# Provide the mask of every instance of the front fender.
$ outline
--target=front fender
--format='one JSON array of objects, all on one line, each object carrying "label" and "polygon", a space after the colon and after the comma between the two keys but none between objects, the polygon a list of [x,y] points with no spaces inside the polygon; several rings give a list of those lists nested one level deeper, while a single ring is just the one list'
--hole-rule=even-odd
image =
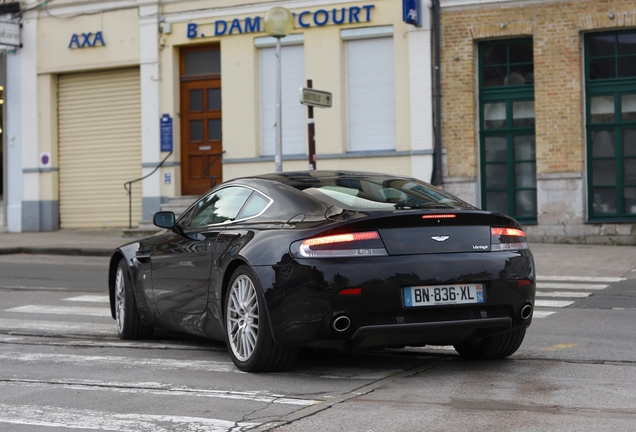
[{"label": "front fender", "polygon": [[124,259],[127,264],[127,268],[130,274],[136,301],[137,308],[138,308],[143,320],[144,310],[155,309],[154,294],[153,296],[150,269],[150,263],[142,263],[136,258],[136,254],[140,249],[140,242],[133,242],[122,246],[116,249],[111,256],[109,264],[109,299],[112,317],[115,318],[115,282],[117,267],[120,261]]}]

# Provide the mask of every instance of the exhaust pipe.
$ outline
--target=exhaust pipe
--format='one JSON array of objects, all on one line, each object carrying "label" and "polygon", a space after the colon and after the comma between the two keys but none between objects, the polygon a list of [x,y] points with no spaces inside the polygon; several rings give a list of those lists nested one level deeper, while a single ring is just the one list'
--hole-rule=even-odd
[{"label": "exhaust pipe", "polygon": [[526,304],[521,310],[520,316],[522,320],[526,320],[532,316],[533,308],[531,304]]},{"label": "exhaust pipe", "polygon": [[334,319],[332,323],[332,328],[337,332],[342,332],[346,331],[349,327],[351,323],[350,319],[349,317],[345,315],[341,315]]}]

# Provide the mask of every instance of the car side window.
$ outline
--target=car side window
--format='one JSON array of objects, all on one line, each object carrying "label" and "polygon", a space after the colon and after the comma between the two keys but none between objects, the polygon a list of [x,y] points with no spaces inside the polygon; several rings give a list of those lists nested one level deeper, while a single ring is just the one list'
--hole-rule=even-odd
[{"label": "car side window", "polygon": [[198,227],[213,224],[223,223],[229,220],[235,220],[239,212],[253,191],[247,188],[234,186],[221,189],[205,197],[198,202],[193,209],[192,217],[186,222],[185,227]]},{"label": "car side window", "polygon": [[246,203],[241,210],[237,218],[240,220],[249,218],[257,215],[267,208],[270,203],[270,200],[259,193],[255,191],[249,198]]}]

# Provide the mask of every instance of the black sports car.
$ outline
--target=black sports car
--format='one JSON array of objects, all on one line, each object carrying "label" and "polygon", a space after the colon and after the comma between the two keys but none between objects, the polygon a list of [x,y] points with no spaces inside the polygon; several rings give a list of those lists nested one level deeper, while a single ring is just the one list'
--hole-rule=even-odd
[{"label": "black sports car", "polygon": [[348,350],[372,347],[420,346],[427,344],[452,344],[461,356],[473,359],[501,359],[514,353],[521,344],[532,317],[535,292],[535,274],[533,258],[520,225],[511,217],[478,209],[437,188],[413,178],[357,172],[312,171],[281,173],[242,178],[226,182],[207,192],[176,220],[173,212],[156,212],[153,223],[165,230],[149,238],[123,245],[114,252],[110,261],[109,284],[111,311],[121,339],[151,338],[154,326],[226,341],[231,358],[238,368],[247,372],[282,370],[294,362],[299,346]]}]

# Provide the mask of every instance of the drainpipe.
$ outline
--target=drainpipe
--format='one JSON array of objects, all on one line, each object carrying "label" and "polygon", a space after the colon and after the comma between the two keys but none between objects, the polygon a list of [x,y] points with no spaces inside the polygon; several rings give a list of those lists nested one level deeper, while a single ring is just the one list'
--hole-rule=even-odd
[{"label": "drainpipe", "polygon": [[434,48],[434,113],[435,123],[434,128],[435,142],[433,168],[431,183],[436,186],[442,186],[442,172],[443,168],[442,163],[441,105],[441,90],[440,67],[440,0],[433,0],[433,14]]}]

